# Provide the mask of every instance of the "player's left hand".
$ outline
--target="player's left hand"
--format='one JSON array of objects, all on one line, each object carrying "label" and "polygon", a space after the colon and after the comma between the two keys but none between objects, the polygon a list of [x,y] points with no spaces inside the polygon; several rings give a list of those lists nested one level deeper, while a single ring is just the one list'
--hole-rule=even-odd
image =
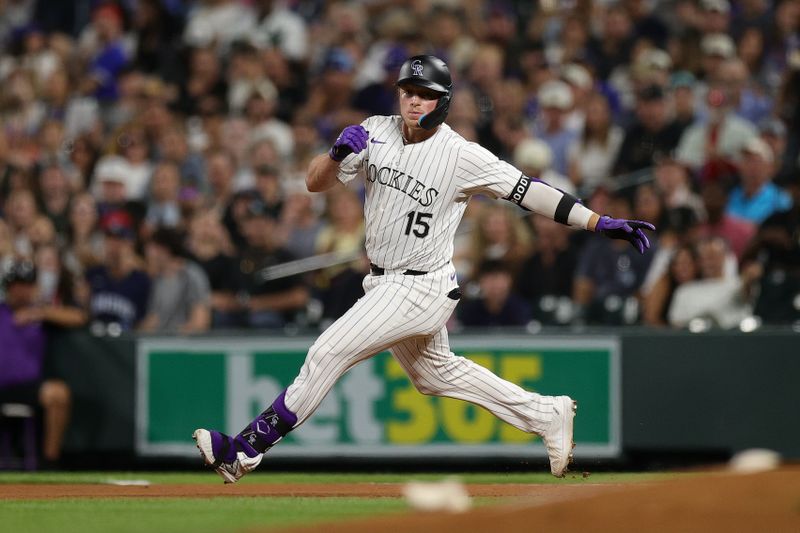
[{"label": "player's left hand", "polygon": [[642,255],[646,249],[650,248],[650,242],[642,229],[655,230],[655,226],[647,222],[635,220],[617,219],[607,216],[601,216],[597,223],[595,231],[603,234],[612,239],[623,239],[629,241]]},{"label": "player's left hand", "polygon": [[340,162],[348,155],[352,153],[358,153],[366,148],[369,133],[360,125],[350,125],[343,130],[330,150],[329,155],[335,162]]}]

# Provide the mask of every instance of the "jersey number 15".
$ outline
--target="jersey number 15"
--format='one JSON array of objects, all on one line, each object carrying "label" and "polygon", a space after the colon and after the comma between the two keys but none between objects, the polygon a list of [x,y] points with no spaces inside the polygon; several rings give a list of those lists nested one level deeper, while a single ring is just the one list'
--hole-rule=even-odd
[{"label": "jersey number 15", "polygon": [[428,219],[432,218],[432,213],[426,213],[413,211],[408,213],[407,217],[408,221],[405,228],[404,234],[409,236],[412,231],[412,227],[414,226],[413,233],[416,237],[423,238],[427,236],[430,229]]}]

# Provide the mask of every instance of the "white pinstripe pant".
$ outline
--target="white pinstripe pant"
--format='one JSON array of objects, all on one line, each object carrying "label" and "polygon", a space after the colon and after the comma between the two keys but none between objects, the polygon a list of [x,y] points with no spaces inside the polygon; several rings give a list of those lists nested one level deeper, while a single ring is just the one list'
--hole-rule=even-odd
[{"label": "white pinstripe pant", "polygon": [[419,391],[425,394],[461,399],[483,407],[501,419],[526,432],[542,433],[553,418],[552,398],[527,391],[517,385],[502,379],[483,367],[450,351],[445,323],[458,303],[446,295],[456,286],[454,267],[450,264],[433,272],[420,276],[411,276],[389,272],[381,276],[368,275],[364,281],[365,296],[321,334],[311,347],[299,374],[286,391],[285,405],[298,416],[298,426],[314,412],[336,381],[355,364],[385,350],[389,349]]}]

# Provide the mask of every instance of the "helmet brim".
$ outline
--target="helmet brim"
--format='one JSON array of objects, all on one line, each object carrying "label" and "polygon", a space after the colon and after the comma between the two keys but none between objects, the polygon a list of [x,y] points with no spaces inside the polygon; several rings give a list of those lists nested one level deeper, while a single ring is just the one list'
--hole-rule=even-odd
[{"label": "helmet brim", "polygon": [[449,93],[449,89],[441,84],[418,77],[411,76],[398,80],[396,84],[399,87],[405,84],[412,85],[421,86],[445,95]]}]

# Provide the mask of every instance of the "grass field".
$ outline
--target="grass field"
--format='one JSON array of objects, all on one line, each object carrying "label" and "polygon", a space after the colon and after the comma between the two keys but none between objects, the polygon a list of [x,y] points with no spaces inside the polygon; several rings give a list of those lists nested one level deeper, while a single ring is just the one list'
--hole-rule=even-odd
[{"label": "grass field", "polygon": [[[220,496],[202,497],[99,497],[93,498],[49,497],[45,499],[7,497],[0,500],[0,522],[3,531],[22,533],[55,531],[61,533],[130,532],[219,532],[245,529],[254,527],[267,529],[324,522],[332,522],[348,518],[397,513],[407,510],[407,505],[401,497],[366,497],[226,496],[226,488],[214,473],[83,472],[79,473],[0,473],[0,485],[38,485],[46,493],[48,486],[103,484],[113,480],[146,480],[154,487],[168,488],[172,485],[191,485],[214,493],[217,486]],[[439,480],[445,476],[438,474],[296,474],[256,473],[243,479],[237,486],[355,484],[395,484],[415,480]],[[676,474],[599,473],[585,478],[578,473],[560,481],[547,474],[480,474],[459,474],[461,481],[470,484],[613,484],[660,480]],[[507,502],[509,498],[483,497],[473,500],[478,506]]]}]

